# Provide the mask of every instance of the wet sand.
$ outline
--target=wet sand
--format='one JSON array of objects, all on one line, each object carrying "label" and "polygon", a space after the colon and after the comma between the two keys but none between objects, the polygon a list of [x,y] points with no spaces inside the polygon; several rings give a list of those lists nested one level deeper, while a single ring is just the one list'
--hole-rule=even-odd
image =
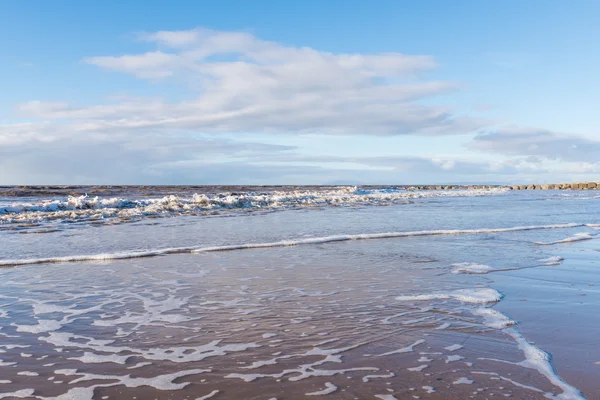
[{"label": "wet sand", "polygon": [[[546,268],[557,274],[557,266],[476,276],[451,273],[444,256],[445,250],[464,238],[405,239],[400,248],[394,239],[232,252],[200,254],[180,254],[146,259],[68,264],[35,265],[2,270],[0,369],[3,381],[0,392],[30,398],[41,398],[112,399],[132,398],[181,399],[290,399],[325,396],[331,399],[442,399],[493,398],[542,399],[565,392],[538,370],[521,364],[528,357],[508,333],[512,326],[495,327],[475,312],[493,307],[524,323],[518,327],[541,347],[556,353],[557,369],[563,378],[580,389],[588,399],[596,399],[595,365],[588,365],[595,354],[579,355],[551,331],[544,338],[545,325],[537,323],[535,301],[547,302],[550,296],[529,291],[527,302],[516,302],[524,277],[511,282],[512,276],[533,275]],[[487,300],[478,303],[452,296],[464,289],[476,294],[488,289],[490,282],[503,288],[507,296],[499,304]],[[449,293],[451,298],[418,299],[415,295]],[[591,347],[571,333],[572,345]],[[557,306],[549,319],[561,317],[565,310]],[[597,327],[598,321],[589,322],[590,332]]]},{"label": "wet sand", "polygon": [[591,241],[563,248],[557,253],[566,259],[560,265],[547,269],[542,268],[497,274],[493,278],[493,286],[507,295],[495,308],[520,322],[520,330],[527,337],[535,340],[536,345],[552,354],[552,362],[559,375],[575,386],[581,389],[588,399],[600,399],[600,385],[597,380],[600,375],[600,351],[598,333],[600,329],[600,319],[595,317],[600,309],[600,255],[597,243]]}]

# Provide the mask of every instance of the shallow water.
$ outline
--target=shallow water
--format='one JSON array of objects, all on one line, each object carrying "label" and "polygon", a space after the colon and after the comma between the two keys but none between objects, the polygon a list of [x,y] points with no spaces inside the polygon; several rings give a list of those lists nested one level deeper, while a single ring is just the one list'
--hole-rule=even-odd
[{"label": "shallow water", "polygon": [[[35,211],[38,227],[22,226],[23,222],[4,219],[0,227],[0,264],[37,263],[0,269],[0,398],[50,398],[289,399],[322,396],[330,398],[450,399],[511,397],[521,399],[599,399],[600,345],[599,332],[600,279],[597,237],[600,205],[592,192],[511,192],[496,190],[409,193],[387,188],[294,188],[296,193],[312,192],[312,204],[289,204],[257,208],[218,209],[216,214],[168,212],[139,214],[135,221],[109,215],[92,220],[67,210]],[[12,197],[11,205],[67,200]]]}]

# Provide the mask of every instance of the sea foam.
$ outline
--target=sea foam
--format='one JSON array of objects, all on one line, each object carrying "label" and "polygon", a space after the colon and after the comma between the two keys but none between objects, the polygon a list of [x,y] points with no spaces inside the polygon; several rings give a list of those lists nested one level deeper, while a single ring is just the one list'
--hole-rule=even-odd
[{"label": "sea foam", "polygon": [[72,255],[74,256],[0,260],[0,266],[14,266],[35,264],[114,260],[140,258],[183,253],[202,253],[239,250],[265,248],[285,247],[289,246],[318,244],[356,240],[366,240],[400,238],[425,236],[458,235],[487,234],[550,229],[562,229],[587,226],[584,224],[567,223],[563,224],[527,226],[520,226],[504,228],[489,228],[454,230],[431,230],[361,234],[339,235],[309,238],[293,239],[273,242],[259,243],[247,243],[221,246],[205,247],[183,247],[167,248],[143,251],[120,252],[89,255]]},{"label": "sea foam", "polygon": [[527,341],[519,331],[519,330],[513,327],[503,330],[510,335],[517,343],[519,347],[523,352],[525,356],[525,360],[517,364],[524,367],[536,370],[543,375],[554,385],[560,388],[563,392],[554,397],[563,400],[586,400],[579,390],[562,380],[555,371],[551,363],[551,358],[549,354],[537,347]]},{"label": "sea foam", "polygon": [[196,194],[187,197],[174,195],[170,195],[159,198],[139,198],[135,199],[90,197],[86,195],[69,197],[65,200],[42,200],[4,205],[0,205],[0,222],[11,223],[37,222],[45,220],[66,220],[73,221],[93,219],[170,216],[181,215],[194,215],[209,211],[234,210],[292,209],[297,208],[339,206],[374,205],[385,205],[403,203],[416,199],[452,197],[466,197],[495,195],[507,192],[506,188],[458,190],[409,191],[402,188],[368,189],[360,189],[356,187],[339,187],[328,190],[300,190],[286,191]]},{"label": "sea foam", "polygon": [[460,263],[452,264],[451,267],[453,267],[452,273],[457,274],[463,273],[464,274],[485,274],[489,272],[492,268],[486,265],[473,263],[468,263]]},{"label": "sea foam", "polygon": [[559,240],[550,242],[534,242],[535,244],[542,245],[551,245],[558,244],[575,242],[580,241],[589,240],[594,238],[594,236],[587,232],[583,232],[581,233],[577,233],[571,236],[564,239]]},{"label": "sea foam", "polygon": [[396,297],[396,300],[405,301],[422,301],[444,299],[452,299],[460,302],[477,304],[480,303],[487,303],[500,301],[503,295],[491,288],[475,288],[473,289],[460,289],[452,291],[418,295],[409,295]]}]

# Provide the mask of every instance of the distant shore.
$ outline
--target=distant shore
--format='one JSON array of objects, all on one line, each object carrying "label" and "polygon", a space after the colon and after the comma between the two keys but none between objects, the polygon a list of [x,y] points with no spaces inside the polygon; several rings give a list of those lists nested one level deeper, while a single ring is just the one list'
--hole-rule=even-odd
[{"label": "distant shore", "polygon": [[600,182],[580,182],[576,183],[568,183],[546,184],[540,184],[518,185],[511,185],[507,187],[513,190],[600,190]]},{"label": "distant shore", "polygon": [[[341,187],[350,187],[354,185],[72,185],[66,186],[48,185],[38,186],[40,185],[0,186],[0,198],[25,197],[33,197],[80,196],[84,195],[106,197],[116,197],[126,195],[134,195],[142,197],[148,197],[174,195],[199,194],[210,194],[229,193],[234,194],[252,192],[266,193],[271,192],[291,192],[301,190],[337,190]],[[442,190],[468,190],[497,189],[520,190],[600,190],[600,181],[596,182],[584,182],[541,184],[458,184],[424,185],[356,185],[355,187],[366,189],[397,188],[413,191]]]},{"label": "distant shore", "polygon": [[517,185],[429,185],[407,186],[406,185],[400,186],[408,190],[441,190],[464,189],[484,189],[503,188],[511,190],[600,190],[600,182],[578,182],[576,183],[537,184]]}]

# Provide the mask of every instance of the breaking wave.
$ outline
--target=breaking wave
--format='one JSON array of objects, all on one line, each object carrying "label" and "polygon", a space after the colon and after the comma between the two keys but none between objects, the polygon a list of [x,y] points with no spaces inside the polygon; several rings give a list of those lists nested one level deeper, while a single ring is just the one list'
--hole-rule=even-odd
[{"label": "breaking wave", "polygon": [[192,253],[202,253],[239,250],[265,248],[285,247],[289,246],[318,244],[357,240],[366,240],[426,236],[449,235],[484,234],[551,229],[562,229],[588,226],[584,224],[568,223],[563,224],[528,226],[520,226],[504,228],[494,228],[451,230],[430,230],[399,232],[392,232],[368,234],[340,235],[298,239],[293,239],[274,242],[258,243],[246,243],[242,244],[208,247],[186,247],[168,248],[143,251],[121,252],[90,255],[79,255],[73,256],[7,260],[0,260],[0,266],[14,266],[38,264],[71,262],[115,260],[150,257],[173,254]]},{"label": "breaking wave", "polygon": [[409,202],[414,199],[441,197],[467,197],[493,195],[507,192],[506,188],[427,191],[412,191],[400,188],[370,189],[363,189],[355,187],[342,187],[329,190],[311,190],[275,191],[263,193],[255,192],[204,194],[196,194],[189,196],[170,195],[159,198],[142,198],[138,199],[89,197],[85,195],[76,197],[71,196],[64,200],[44,200],[0,205],[0,223],[30,223],[44,221],[67,221],[74,222],[118,217],[123,219],[153,216],[199,215],[209,212],[229,210],[243,210],[247,211],[327,207],[337,206],[389,205]]}]

